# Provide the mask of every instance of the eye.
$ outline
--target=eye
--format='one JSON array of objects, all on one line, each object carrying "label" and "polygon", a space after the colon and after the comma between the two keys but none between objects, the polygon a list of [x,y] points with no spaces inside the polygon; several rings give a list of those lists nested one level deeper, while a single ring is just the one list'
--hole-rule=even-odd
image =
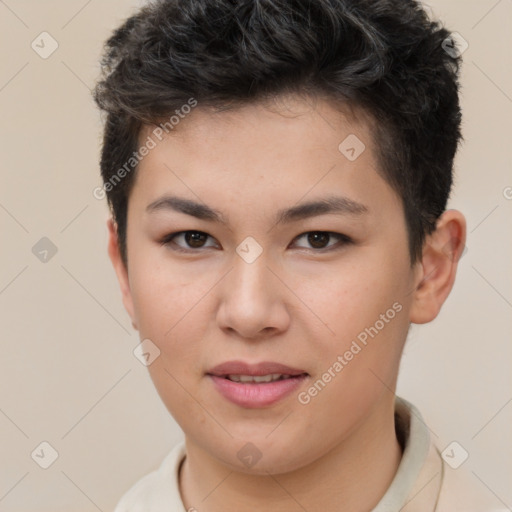
[{"label": "eye", "polygon": [[[219,246],[215,243],[212,245],[205,245],[206,240],[213,237],[204,232],[192,230],[188,230],[169,234],[159,241],[161,245],[168,246],[173,250],[180,252],[198,252],[197,249],[201,249],[215,247]],[[352,239],[344,234],[324,231],[310,231],[296,237],[295,241],[305,238],[307,243],[311,244],[313,250],[319,252],[327,252],[341,246],[353,243]],[[337,243],[329,243],[333,237],[337,239]],[[175,242],[181,239],[182,243]]]},{"label": "eye", "polygon": [[[169,246],[172,245],[171,249],[181,252],[194,252],[194,249],[201,249],[207,247],[213,247],[204,245],[204,243],[207,238],[211,238],[208,234],[200,231],[188,230],[190,231],[183,231],[166,235],[160,242],[161,245]],[[176,239],[181,239],[185,241],[186,247],[175,242]]]},{"label": "eye", "polygon": [[[295,240],[299,240],[306,237],[307,243],[311,244],[311,245],[314,250],[318,250],[324,252],[332,250],[337,247],[353,243],[352,239],[344,234],[324,231],[311,231],[298,236]],[[332,237],[336,238],[338,241],[338,243],[328,245],[328,243]]]}]

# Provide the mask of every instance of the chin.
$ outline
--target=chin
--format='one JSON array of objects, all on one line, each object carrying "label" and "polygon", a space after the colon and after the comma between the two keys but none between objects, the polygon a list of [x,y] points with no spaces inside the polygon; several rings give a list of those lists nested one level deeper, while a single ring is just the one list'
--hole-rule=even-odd
[{"label": "chin", "polygon": [[[229,441],[227,446],[216,445],[209,448],[210,455],[226,466],[229,470],[250,475],[260,475],[265,476],[289,473],[300,469],[314,462],[321,454],[310,451],[298,453],[297,446],[283,440],[280,445],[279,440],[259,439],[246,437],[247,441],[241,441],[240,438]],[[301,442],[298,447],[303,446]]]},{"label": "chin", "polygon": [[276,475],[289,473],[301,468],[303,465],[298,462],[292,463],[289,461],[277,460],[273,459],[267,460],[263,457],[253,466],[245,465],[236,459],[232,461],[232,463],[227,465],[230,470],[249,475],[260,476]]}]

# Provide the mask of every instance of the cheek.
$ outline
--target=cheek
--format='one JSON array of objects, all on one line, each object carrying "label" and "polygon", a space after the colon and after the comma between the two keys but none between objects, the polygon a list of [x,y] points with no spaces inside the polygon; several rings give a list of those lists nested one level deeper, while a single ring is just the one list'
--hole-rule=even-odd
[{"label": "cheek", "polygon": [[321,336],[314,338],[315,352],[321,354],[319,372],[332,366],[339,356],[344,356],[351,367],[364,367],[366,376],[369,367],[374,368],[376,373],[381,372],[385,375],[391,375],[391,371],[396,368],[408,327],[408,317],[407,310],[411,296],[407,294],[407,282],[401,270],[408,260],[391,251],[380,251],[377,263],[375,255],[369,252],[349,266],[341,266],[330,273],[331,278],[317,281],[317,286],[312,286],[313,281],[303,284],[300,293],[310,308],[317,313],[324,326]]},{"label": "cheek", "polygon": [[192,362],[188,360],[185,352],[172,352],[166,353],[162,352],[161,356],[154,361],[148,368],[151,379],[164,405],[175,420],[186,433],[197,429],[201,430],[208,421],[207,414],[195,399],[191,399],[199,394],[195,384],[195,379],[190,379],[190,371],[184,371],[191,366]]},{"label": "cheek", "polygon": [[199,282],[197,287],[192,286],[187,278],[178,269],[171,266],[165,267],[157,258],[145,257],[141,255],[134,255],[130,275],[130,286],[135,310],[141,334],[149,337],[149,333],[158,338],[163,338],[168,331],[184,316],[195,296],[198,292]]},{"label": "cheek", "polygon": [[337,335],[352,334],[367,327],[369,322],[373,323],[379,318],[379,314],[390,308],[395,301],[399,299],[402,294],[400,285],[393,277],[393,266],[381,260],[380,265],[376,265],[369,259],[360,258],[358,263],[350,265],[340,264],[324,272],[321,278],[309,279],[302,281],[297,281],[296,286],[297,294],[318,316],[324,323],[329,325]]},{"label": "cheek", "polygon": [[[150,339],[160,350],[159,362],[162,367],[151,365],[150,371],[154,372],[158,371],[165,372],[164,368],[173,373],[178,379],[180,375],[188,379],[197,372],[202,361],[200,348],[203,347],[205,327],[212,313],[208,308],[212,306],[207,296],[209,290],[212,286],[212,279],[199,276],[196,271],[193,277],[168,264],[167,268],[155,261],[136,266],[134,261],[133,268],[138,270],[132,275],[131,290],[141,339]],[[163,381],[169,380],[163,372]]]}]

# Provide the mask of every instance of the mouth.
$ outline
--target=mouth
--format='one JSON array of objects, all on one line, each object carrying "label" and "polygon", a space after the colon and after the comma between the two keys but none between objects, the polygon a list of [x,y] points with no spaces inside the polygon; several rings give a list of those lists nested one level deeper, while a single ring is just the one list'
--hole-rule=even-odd
[{"label": "mouth", "polygon": [[293,375],[274,373],[276,374],[258,375],[243,375],[231,374],[222,377],[234,382],[249,383],[266,383],[295,378],[299,377],[302,375],[306,376],[308,374]]},{"label": "mouth", "polygon": [[232,361],[218,365],[206,373],[213,383],[216,389],[224,398],[241,407],[248,408],[256,408],[267,407],[280,401],[289,395],[309,377],[308,373],[303,370],[272,362],[264,362],[256,364],[248,364],[241,361]]}]

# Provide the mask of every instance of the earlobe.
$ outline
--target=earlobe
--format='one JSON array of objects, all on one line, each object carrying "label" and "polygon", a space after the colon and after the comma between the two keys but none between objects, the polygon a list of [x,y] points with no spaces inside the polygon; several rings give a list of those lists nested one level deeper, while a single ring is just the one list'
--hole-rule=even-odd
[{"label": "earlobe", "polygon": [[127,268],[121,256],[117,230],[117,226],[111,217],[107,220],[108,236],[108,253],[116,274],[120,287],[123,303],[131,319],[132,325],[134,329],[138,330],[134,312],[133,301],[130,286]]},{"label": "earlobe", "polygon": [[424,245],[420,269],[413,294],[413,300],[410,312],[410,321],[417,324],[428,323],[437,317],[454,284],[458,263],[465,249],[466,235],[466,222],[464,216],[456,210],[446,210],[438,220],[435,231],[428,236]]}]

